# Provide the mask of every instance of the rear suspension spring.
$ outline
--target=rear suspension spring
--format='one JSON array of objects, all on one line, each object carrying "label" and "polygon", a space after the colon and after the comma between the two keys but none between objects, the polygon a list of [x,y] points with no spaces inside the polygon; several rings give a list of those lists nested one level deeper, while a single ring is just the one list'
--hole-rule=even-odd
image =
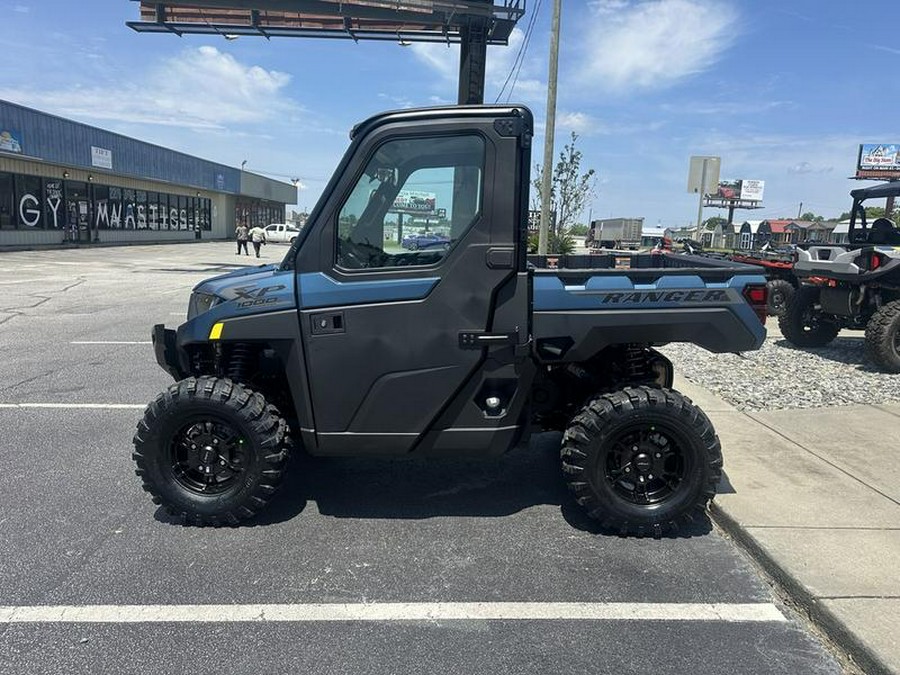
[{"label": "rear suspension spring", "polygon": [[636,345],[626,345],[624,352],[624,365],[628,380],[634,382],[640,382],[654,379],[654,375],[646,354],[643,348]]}]

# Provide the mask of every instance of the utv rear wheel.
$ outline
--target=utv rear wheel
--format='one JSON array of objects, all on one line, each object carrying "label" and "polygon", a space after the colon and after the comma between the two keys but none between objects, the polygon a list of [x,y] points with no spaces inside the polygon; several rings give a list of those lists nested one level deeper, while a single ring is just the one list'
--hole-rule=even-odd
[{"label": "utv rear wheel", "polygon": [[787,340],[798,347],[822,347],[832,342],[839,332],[840,328],[839,324],[829,319],[827,315],[823,314],[819,305],[820,289],[810,286],[801,286],[793,295],[779,321],[779,328]]},{"label": "utv rear wheel", "polygon": [[676,391],[649,387],[636,387],[601,395],[591,401],[573,418],[564,435],[561,453],[563,471],[569,488],[590,517],[600,522],[605,529],[625,534],[660,536],[704,515],[707,502],[713,497],[721,474],[722,460],[720,444],[710,421],[690,400]]},{"label": "utv rear wheel", "polygon": [[767,311],[770,316],[783,316],[787,306],[795,292],[794,288],[789,281],[782,279],[773,279],[767,283]]},{"label": "utv rear wheel", "polygon": [[170,513],[189,523],[214,526],[234,524],[254,516],[265,506],[280,484],[289,454],[288,427],[276,409],[260,394],[230,380],[210,377],[185,379],[172,385],[147,407],[134,437],[134,459],[145,490]]},{"label": "utv rear wheel", "polygon": [[900,300],[895,300],[879,308],[867,323],[865,335],[865,345],[868,356],[880,369],[892,373],[900,373]]}]

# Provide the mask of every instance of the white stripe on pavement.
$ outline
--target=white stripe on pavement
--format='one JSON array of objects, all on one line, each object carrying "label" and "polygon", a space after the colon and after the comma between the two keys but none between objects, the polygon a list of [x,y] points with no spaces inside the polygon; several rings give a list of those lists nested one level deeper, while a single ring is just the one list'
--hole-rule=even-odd
[{"label": "white stripe on pavement", "polygon": [[198,622],[210,623],[251,622],[407,621],[468,620],[552,620],[781,622],[787,620],[773,603],[740,604],[666,603],[508,602],[473,602],[465,603],[283,604],[211,605],[87,605],[65,606],[0,606],[0,624],[23,623],[81,623]]},{"label": "white stripe on pavement", "polygon": [[126,404],[104,403],[0,403],[0,409],[17,408],[25,409],[30,408],[55,409],[142,409],[146,407],[146,404]]},{"label": "white stripe on pavement", "polygon": [[72,341],[68,344],[77,345],[137,345],[152,344],[152,341]]}]

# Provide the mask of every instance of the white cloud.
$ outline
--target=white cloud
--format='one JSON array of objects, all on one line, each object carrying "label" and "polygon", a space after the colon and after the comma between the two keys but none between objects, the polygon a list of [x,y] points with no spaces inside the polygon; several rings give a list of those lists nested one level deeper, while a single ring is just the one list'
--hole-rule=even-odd
[{"label": "white cloud", "polygon": [[[572,131],[582,136],[622,136],[636,134],[642,134],[657,131],[666,125],[662,120],[641,122],[632,120],[624,121],[603,120],[584,112],[578,111],[562,111],[557,115],[556,124],[557,133],[567,133]],[[537,123],[537,127],[543,131],[544,123]]]},{"label": "white cloud", "polygon": [[231,124],[256,123],[282,116],[296,116],[303,109],[284,95],[284,90],[291,78],[287,74],[241,63],[231,55],[210,46],[189,49],[153,68],[142,77],[138,75],[126,83],[111,82],[103,85],[41,91],[22,87],[0,89],[0,97],[69,117],[91,120],[103,120],[205,129],[220,129]]},{"label": "white cloud", "polygon": [[580,134],[589,133],[598,128],[598,121],[588,114],[581,112],[561,112],[556,121],[556,127]]},{"label": "white cloud", "polygon": [[596,16],[586,35],[584,44],[585,60],[584,77],[593,83],[614,90],[654,89],[668,86],[688,76],[708,69],[733,42],[738,15],[733,6],[724,2],[709,0],[649,0],[642,2],[619,2],[607,0],[592,5]]},{"label": "white cloud", "polygon": [[596,14],[607,14],[614,13],[628,7],[629,3],[629,0],[595,0],[589,2],[589,6]]},{"label": "white cloud", "polygon": [[[546,86],[538,75],[544,68],[542,60],[529,55],[535,50],[534,34],[524,57],[517,78],[513,70],[517,55],[526,35],[520,28],[514,28],[510,35],[508,47],[492,46],[488,47],[485,77],[485,102],[493,102],[505,85],[506,89],[503,94],[503,101],[507,100],[507,94],[515,79],[515,85],[510,102],[543,100],[546,96]],[[410,48],[415,56],[441,79],[442,88],[451,83],[456,88],[459,75],[459,45],[448,46],[438,43],[414,43]]]},{"label": "white cloud", "polygon": [[835,168],[831,165],[815,165],[807,161],[802,161],[788,168],[788,172],[796,174],[817,173],[831,173]]},{"label": "white cloud", "polygon": [[29,13],[30,11],[30,7],[25,5],[16,5],[13,7],[13,11],[19,13]]}]

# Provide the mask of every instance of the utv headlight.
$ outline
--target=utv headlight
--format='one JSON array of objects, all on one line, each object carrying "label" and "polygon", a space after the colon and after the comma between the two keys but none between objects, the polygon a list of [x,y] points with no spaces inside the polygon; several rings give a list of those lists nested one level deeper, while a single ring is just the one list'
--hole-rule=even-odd
[{"label": "utv headlight", "polygon": [[195,292],[191,294],[188,309],[187,320],[190,320],[208,311],[219,302],[219,298],[213,295]]}]

